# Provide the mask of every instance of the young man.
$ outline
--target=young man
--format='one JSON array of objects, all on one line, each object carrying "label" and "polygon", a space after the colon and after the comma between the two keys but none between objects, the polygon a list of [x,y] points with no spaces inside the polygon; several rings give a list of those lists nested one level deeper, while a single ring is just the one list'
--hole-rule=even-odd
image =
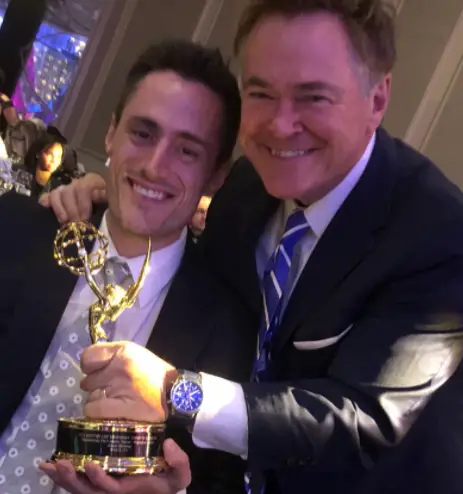
[{"label": "young man", "polygon": [[[110,339],[121,342],[121,348],[136,344],[145,346],[177,367],[213,372],[234,379],[246,379],[250,373],[257,332],[250,326],[246,311],[210,273],[187,233],[188,225],[200,198],[221,174],[221,166],[229,160],[235,143],[240,117],[239,87],[219,53],[187,42],[171,42],[149,48],[132,67],[106,137],[106,147],[110,160],[107,185],[108,204],[96,211],[91,220],[109,239],[109,260],[102,273],[113,273],[118,284],[118,271],[129,284],[138,278],[146,253],[148,236],[152,246],[150,269],[134,306],[123,313],[114,325],[107,327]],[[56,263],[53,257],[53,242],[59,226],[54,214],[26,197],[6,193],[0,200],[0,229],[4,233],[0,248],[0,376],[0,494],[56,493],[56,487],[37,467],[52,456],[58,418],[82,415],[87,395],[79,389],[79,362],[83,349],[91,343],[87,328],[88,308],[97,299],[83,277],[79,279]],[[191,455],[193,480],[188,492],[241,492],[243,467],[232,455],[200,450],[194,447],[188,434],[174,424],[168,433]],[[183,489],[185,478],[172,475],[162,478],[139,476],[112,481],[109,492],[150,492],[159,488]],[[88,481],[71,471],[70,475],[83,493]],[[178,451],[172,453],[172,443],[166,454],[178,462]],[[70,463],[56,464],[57,470],[69,468]]]},{"label": "young man", "polygon": [[[252,0],[242,14],[235,45],[241,59],[242,113],[240,144],[246,156],[237,162],[224,185],[212,201],[201,243],[208,263],[248,303],[261,330],[252,381],[239,384],[202,374],[203,399],[192,428],[196,445],[232,452],[248,459],[247,489],[257,494],[305,492],[329,494],[354,493],[383,453],[401,440],[434,391],[451,376],[461,359],[463,338],[463,196],[429,160],[379,128],[388,105],[395,50],[393,13],[385,2],[378,0]],[[126,385],[129,376],[116,378],[121,368],[127,368],[138,352],[113,358],[117,345],[90,348],[83,361],[85,390],[93,391],[98,387],[115,387],[152,420],[165,417],[169,398],[159,384],[172,382],[172,366],[153,355],[132,370],[157,391],[152,399]],[[88,404],[88,413],[96,417],[110,412],[95,392],[95,401]],[[112,403],[114,412],[135,413],[121,403]]]}]

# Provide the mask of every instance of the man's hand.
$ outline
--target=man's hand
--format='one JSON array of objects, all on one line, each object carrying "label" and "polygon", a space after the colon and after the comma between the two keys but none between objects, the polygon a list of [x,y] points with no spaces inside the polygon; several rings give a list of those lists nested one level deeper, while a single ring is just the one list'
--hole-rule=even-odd
[{"label": "man's hand", "polygon": [[174,368],[145,348],[132,342],[117,342],[113,343],[100,343],[86,348],[82,354],[81,365],[83,373],[87,375],[81,383],[81,388],[91,393],[84,408],[85,416],[95,419],[105,418],[107,419],[124,418],[137,421],[145,421],[153,423],[164,422],[167,417],[167,407],[163,387],[166,373]]},{"label": "man's hand", "polygon": [[168,439],[163,444],[164,456],[170,468],[166,473],[158,476],[143,475],[115,478],[108,475],[97,465],[90,462],[85,465],[85,474],[77,474],[69,461],[61,460],[54,463],[42,463],[40,467],[55,483],[72,494],[174,494],[186,488],[191,483],[191,473],[187,455],[172,440]]},{"label": "man's hand", "polygon": [[62,224],[72,221],[86,221],[90,219],[94,204],[103,203],[106,199],[106,187],[104,178],[97,174],[93,173],[89,173],[81,178],[73,180],[69,185],[59,187],[46,194],[42,195],[39,201],[43,206],[53,209],[58,221]]}]

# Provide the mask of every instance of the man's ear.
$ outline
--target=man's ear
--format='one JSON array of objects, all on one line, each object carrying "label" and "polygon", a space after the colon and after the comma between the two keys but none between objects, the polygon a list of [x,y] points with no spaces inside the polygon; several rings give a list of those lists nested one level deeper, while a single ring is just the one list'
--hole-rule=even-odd
[{"label": "man's ear", "polygon": [[116,129],[117,126],[116,121],[114,114],[113,114],[111,118],[111,120],[105,139],[105,147],[107,155],[110,156],[111,154],[112,149],[112,145]]},{"label": "man's ear", "polygon": [[374,132],[381,124],[384,118],[390,99],[392,78],[391,74],[387,74],[373,87],[372,98],[372,104],[371,117],[370,132]]},{"label": "man's ear", "polygon": [[204,189],[203,194],[209,196],[214,196],[217,191],[221,188],[232,168],[233,162],[234,161],[230,160],[223,164],[217,166],[217,167],[212,174]]}]

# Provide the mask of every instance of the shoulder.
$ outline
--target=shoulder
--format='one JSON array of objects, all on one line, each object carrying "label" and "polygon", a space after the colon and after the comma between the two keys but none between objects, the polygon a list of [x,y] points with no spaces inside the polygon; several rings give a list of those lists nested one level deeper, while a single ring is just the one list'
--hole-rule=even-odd
[{"label": "shoulder", "polygon": [[392,138],[385,130],[379,129],[376,143],[371,160],[359,184],[363,187],[363,209],[369,204],[377,205],[364,214],[372,214],[380,210],[387,213],[384,217],[386,230],[396,237],[396,244],[404,245],[409,242],[423,242],[424,246],[434,240],[444,241],[447,232],[458,232],[463,246],[463,195],[459,188],[446,177],[437,165],[428,158],[399,139]]},{"label": "shoulder", "polygon": [[250,193],[257,187],[263,187],[261,180],[255,171],[252,165],[247,158],[242,157],[235,161],[229,174],[223,185],[215,195],[208,211],[208,217],[212,217],[220,211],[225,210],[229,212],[233,212],[236,205],[242,204],[252,199]]},{"label": "shoulder", "polygon": [[196,296],[207,297],[210,305],[214,307],[214,311],[221,313],[226,312],[230,314],[233,313],[238,317],[243,313],[241,301],[238,296],[228,285],[223,279],[219,277],[211,267],[205,254],[199,245],[189,241],[187,245],[183,262],[184,266],[184,271],[189,279],[195,279]]},{"label": "shoulder", "polygon": [[409,200],[418,203],[425,200],[430,201],[429,206],[445,207],[459,212],[463,210],[463,194],[459,188],[446,177],[437,164],[429,158],[399,139],[390,137],[385,131],[380,131],[379,136],[379,149],[387,155],[387,159],[392,165],[397,177],[397,186],[394,192],[396,198],[403,200],[407,194]]},{"label": "shoulder", "polygon": [[[11,192],[0,196],[0,230],[3,236],[9,237],[9,243],[12,248],[16,247],[23,252],[28,249],[35,249],[41,244],[41,240],[48,241],[52,241],[57,230],[60,226],[53,212],[39,204],[33,198]],[[7,244],[2,242],[3,245]]]},{"label": "shoulder", "polygon": [[[463,278],[463,193],[442,172],[437,165],[428,158],[401,141],[387,136],[387,145],[381,149],[386,159],[372,163],[375,167],[375,172],[382,178],[374,183],[374,190],[368,191],[369,199],[362,204],[368,216],[368,200],[378,202],[378,195],[386,204],[380,210],[385,213],[377,223],[372,220],[373,246],[370,258],[373,274],[387,273],[388,280],[393,280],[392,284],[386,283],[396,291],[396,282],[403,281],[410,286],[404,289],[408,297],[412,297],[413,293],[419,291],[424,301],[425,296],[441,299],[441,294],[448,299],[454,298],[454,293]],[[390,181],[387,194],[382,194],[383,179]],[[378,164],[388,168],[387,173],[382,172]],[[423,308],[427,302],[422,302]]]},{"label": "shoulder", "polygon": [[207,213],[205,230],[199,243],[202,247],[217,242],[223,243],[229,238],[234,236],[241,228],[243,224],[255,210],[267,201],[269,197],[260,178],[247,158],[242,157],[235,162],[229,175],[222,186],[213,198]]},{"label": "shoulder", "polygon": [[189,253],[187,261],[190,265],[188,280],[191,297],[195,304],[196,312],[200,306],[201,315],[199,319],[202,325],[207,325],[210,329],[207,344],[201,355],[201,366],[209,372],[226,378],[240,381],[248,377],[256,343],[258,324],[255,314],[250,311],[241,294],[236,291],[211,268],[210,264],[204,257],[201,251],[194,245],[194,256]]},{"label": "shoulder", "polygon": [[215,325],[224,336],[228,332],[227,337],[231,338],[249,336],[258,323],[241,293],[236,290],[220,273],[214,264],[210,262],[209,256],[196,244],[188,247],[188,252],[184,260],[188,262],[188,268],[183,271],[187,278],[186,282],[195,287],[192,295],[196,300],[198,306],[204,307],[207,311],[207,317],[211,324]]},{"label": "shoulder", "polygon": [[399,163],[399,180],[397,181],[392,202],[392,211],[402,218],[402,222],[408,221],[412,230],[416,230],[420,228],[425,232],[430,233],[433,229],[434,235],[441,231],[449,229],[459,233],[463,248],[463,192],[447,178],[438,166],[428,158],[399,140],[394,140],[395,153]]}]

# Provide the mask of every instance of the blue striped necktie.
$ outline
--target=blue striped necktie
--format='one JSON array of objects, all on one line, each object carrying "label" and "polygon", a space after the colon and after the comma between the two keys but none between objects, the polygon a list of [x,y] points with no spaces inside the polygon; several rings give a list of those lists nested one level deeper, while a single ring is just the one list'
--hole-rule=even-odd
[{"label": "blue striped necktie", "polygon": [[[256,381],[264,381],[268,379],[267,371],[271,356],[271,346],[274,335],[279,325],[282,313],[283,301],[288,282],[295,246],[310,229],[302,209],[295,209],[288,218],[285,229],[280,241],[268,263],[264,272],[262,284],[263,306],[263,320],[260,327],[257,353],[253,370],[252,379]],[[251,494],[250,485],[251,473],[246,473],[245,478],[245,486],[247,494]],[[261,493],[265,490],[261,489]]]}]

